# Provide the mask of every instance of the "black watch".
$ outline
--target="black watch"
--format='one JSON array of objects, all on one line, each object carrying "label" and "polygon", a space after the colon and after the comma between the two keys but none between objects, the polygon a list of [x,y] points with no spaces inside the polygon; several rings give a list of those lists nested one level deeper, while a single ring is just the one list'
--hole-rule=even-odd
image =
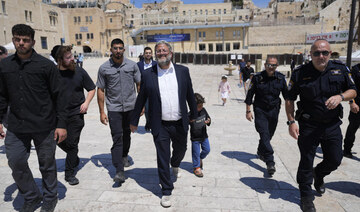
[{"label": "black watch", "polygon": [[295,120],[291,120],[293,121],[288,121],[286,122],[289,127],[290,125],[295,123]]}]

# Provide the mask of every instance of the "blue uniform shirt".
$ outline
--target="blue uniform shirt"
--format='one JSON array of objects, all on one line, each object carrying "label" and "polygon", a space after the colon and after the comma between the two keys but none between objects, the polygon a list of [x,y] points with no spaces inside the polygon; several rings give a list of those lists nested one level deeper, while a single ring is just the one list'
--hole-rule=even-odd
[{"label": "blue uniform shirt", "polygon": [[317,71],[311,62],[300,66],[295,69],[291,77],[288,87],[289,92],[288,99],[294,101],[296,100],[298,95],[300,96],[300,102],[304,113],[309,114],[312,118],[317,120],[328,119],[339,117],[342,109],[341,103],[337,108],[329,111],[324,103],[332,96],[339,95],[349,89],[356,89],[354,82],[348,69],[341,61],[329,61],[326,68],[323,72]]},{"label": "blue uniform shirt", "polygon": [[279,97],[281,92],[285,100],[288,92],[286,83],[285,76],[279,72],[275,71],[274,76],[269,77],[265,70],[253,76],[246,98],[245,103],[251,106],[253,97],[255,94],[254,106],[259,107],[265,109],[270,109],[281,105],[281,100]]}]

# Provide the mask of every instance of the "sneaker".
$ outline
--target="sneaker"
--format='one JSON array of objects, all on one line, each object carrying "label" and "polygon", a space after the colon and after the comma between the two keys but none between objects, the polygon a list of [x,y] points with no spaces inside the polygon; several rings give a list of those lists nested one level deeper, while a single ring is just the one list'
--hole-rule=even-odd
[{"label": "sneaker", "polygon": [[125,178],[126,179],[123,171],[119,171],[121,172],[116,173],[115,177],[113,179],[114,182],[120,183],[120,184],[125,182]]},{"label": "sneaker", "polygon": [[268,174],[272,176],[276,171],[275,165],[271,164],[267,164],[267,168]]},{"label": "sneaker", "polygon": [[34,212],[37,207],[41,202],[42,201],[42,197],[40,196],[35,199],[36,200],[30,201],[25,201],[22,207],[19,211],[20,212]]},{"label": "sneaker", "polygon": [[57,198],[51,201],[44,201],[42,206],[40,212],[53,212],[57,204],[58,200]]},{"label": "sneaker", "polygon": [[179,167],[172,167],[173,177],[174,175],[175,179],[182,177],[181,176],[181,174],[179,172]]},{"label": "sneaker", "polygon": [[129,161],[127,156],[122,158],[123,159],[123,163],[124,167],[130,167],[131,166],[130,161]]},{"label": "sneaker", "polygon": [[318,177],[316,171],[314,167],[313,171],[314,185],[314,186],[316,190],[319,194],[324,194],[326,189],[325,188],[324,182],[323,178]]},{"label": "sneaker", "polygon": [[162,207],[167,208],[171,206],[171,195],[163,195],[161,199],[161,202],[160,203]]},{"label": "sneaker", "polygon": [[74,176],[69,176],[71,177],[65,177],[65,181],[69,183],[69,185],[75,185],[79,184],[79,180]]},{"label": "sneaker", "polygon": [[203,178],[203,174],[200,167],[196,168],[194,168],[193,172],[195,175],[196,176],[201,178],[202,176]]},{"label": "sneaker", "polygon": [[301,198],[301,208],[303,212],[316,212],[316,210],[312,200],[309,198]]},{"label": "sneaker", "polygon": [[345,151],[344,149],[343,154],[343,156],[349,158],[353,158],[353,153],[352,155],[351,151]]}]

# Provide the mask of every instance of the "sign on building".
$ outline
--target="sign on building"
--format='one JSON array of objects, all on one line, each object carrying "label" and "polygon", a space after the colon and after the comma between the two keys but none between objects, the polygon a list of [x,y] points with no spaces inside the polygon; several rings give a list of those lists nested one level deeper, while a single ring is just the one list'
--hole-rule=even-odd
[{"label": "sign on building", "polygon": [[[315,34],[311,34],[307,35],[306,39],[306,43],[313,43],[315,40],[320,39],[325,39],[330,42],[336,42],[343,41],[347,41],[349,36],[349,31],[347,30],[343,31],[339,31],[326,33]],[[354,33],[356,34],[355,31]]]},{"label": "sign on building", "polygon": [[88,27],[80,27],[80,32],[88,32]]},{"label": "sign on building", "polygon": [[164,40],[168,42],[175,42],[186,41],[190,41],[190,34],[166,34],[162,35],[148,35],[147,38],[147,42],[157,42],[161,40]]}]

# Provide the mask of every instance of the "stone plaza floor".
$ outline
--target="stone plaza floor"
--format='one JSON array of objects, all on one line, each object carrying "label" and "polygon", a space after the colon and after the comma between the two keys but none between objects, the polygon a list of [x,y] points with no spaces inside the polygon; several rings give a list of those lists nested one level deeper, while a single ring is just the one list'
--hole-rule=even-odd
[{"label": "stone plaza floor", "polygon": [[[299,153],[296,140],[289,136],[283,100],[276,132],[272,140],[277,171],[272,178],[268,176],[265,163],[259,160],[256,155],[259,136],[254,127],[254,122],[247,121],[245,117],[244,90],[238,87],[239,77],[236,70],[228,79],[232,89],[229,100],[226,106],[222,106],[218,91],[218,86],[222,74],[226,74],[225,66],[191,65],[184,64],[190,68],[194,91],[204,95],[206,103],[205,107],[212,119],[212,123],[208,130],[211,152],[204,161],[204,178],[198,178],[192,173],[191,144],[189,139],[186,155],[180,167],[182,177],[175,181],[171,208],[165,209],[160,206],[161,191],[158,180],[155,148],[151,134],[144,130],[145,119],[141,117],[138,132],[132,134],[132,141],[129,155],[135,163],[130,167],[125,169],[126,182],[119,187],[114,184],[112,178],[116,174],[111,162],[110,150],[112,143],[109,127],[100,123],[97,101],[95,96],[85,117],[85,126],[83,130],[79,146],[79,154],[81,161],[77,176],[81,183],[71,187],[64,179],[64,173],[65,153],[57,147],[56,157],[58,172],[58,182],[59,201],[55,211],[119,211],[126,212],[130,211],[143,212],[151,211],[208,212],[265,211],[300,211],[300,198],[296,180],[296,175],[299,159]],[[326,193],[321,197],[317,195],[314,202],[317,210],[325,212],[334,211],[360,211],[360,175],[359,166],[360,158],[359,154],[352,159],[344,158],[340,167],[330,175],[325,178]],[[0,212],[19,210],[23,202],[11,175],[11,171],[7,164],[4,144],[1,139],[0,144]],[[97,69],[107,58],[89,59],[84,61],[84,67],[96,83]],[[36,152],[33,148],[30,155],[29,163],[38,186],[41,187],[41,177],[38,167]],[[342,130],[344,136],[348,122],[349,104],[343,103],[345,109]],[[323,156],[319,146],[315,160],[315,164],[319,163]],[[358,131],[357,138],[353,151],[360,152],[359,135]],[[278,70],[287,70],[290,66],[280,66]]]}]

